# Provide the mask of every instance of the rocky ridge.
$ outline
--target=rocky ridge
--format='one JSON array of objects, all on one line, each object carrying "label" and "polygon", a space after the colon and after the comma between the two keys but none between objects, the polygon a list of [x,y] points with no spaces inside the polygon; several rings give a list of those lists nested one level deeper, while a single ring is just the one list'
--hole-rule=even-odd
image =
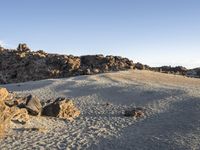
[{"label": "rocky ridge", "polygon": [[0,84],[14,83],[38,80],[52,78],[61,78],[80,75],[89,75],[101,73],[131,69],[148,70],[159,72],[188,76],[189,77],[195,77],[200,78],[200,68],[192,69],[189,70],[184,67],[180,66],[174,67],[168,66],[156,67],[152,67],[139,63],[133,63],[133,61],[119,56],[113,56],[93,55],[79,56],[81,57],[70,55],[49,54],[41,50],[36,51],[32,51],[26,44],[19,44],[17,49],[6,49],[0,46]]},{"label": "rocky ridge", "polygon": [[8,49],[0,48],[0,82],[1,84],[22,82],[38,80],[50,78],[60,78],[73,76],[80,75],[88,75],[122,70],[133,69],[135,68],[135,64],[131,60],[117,56],[108,56],[104,57],[103,55],[90,55],[78,57],[77,56],[67,55],[49,54],[43,51],[44,50],[39,50],[35,52],[30,50],[30,48],[25,44],[19,44],[18,49]]}]

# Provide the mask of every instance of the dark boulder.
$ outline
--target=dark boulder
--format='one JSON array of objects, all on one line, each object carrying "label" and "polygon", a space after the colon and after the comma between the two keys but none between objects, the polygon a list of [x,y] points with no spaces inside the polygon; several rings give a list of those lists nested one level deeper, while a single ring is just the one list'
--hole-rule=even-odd
[{"label": "dark boulder", "polygon": [[72,100],[64,98],[60,97],[62,98],[58,98],[53,102],[47,105],[43,108],[42,114],[43,116],[47,116],[56,117],[69,120],[72,120],[80,115],[80,111],[75,107],[72,101]]}]

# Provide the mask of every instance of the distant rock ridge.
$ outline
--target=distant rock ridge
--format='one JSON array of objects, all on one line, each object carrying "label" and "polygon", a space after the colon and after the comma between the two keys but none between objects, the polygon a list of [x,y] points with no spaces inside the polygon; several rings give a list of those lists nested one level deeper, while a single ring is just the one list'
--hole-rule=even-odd
[{"label": "distant rock ridge", "polygon": [[193,70],[193,72],[183,67],[169,67],[171,66],[156,67],[152,68],[147,65],[144,65],[140,63],[133,63],[133,61],[123,57],[117,56],[89,55],[77,57],[78,56],[69,55],[49,54],[43,51],[44,50],[33,51],[25,44],[19,44],[17,49],[7,49],[0,46],[0,83],[2,84],[24,82],[52,78],[61,78],[80,75],[89,75],[108,72],[125,70],[132,69],[149,70],[162,72],[167,73],[174,73],[184,75],[188,75],[192,77],[200,76],[200,73],[197,72],[197,70]]}]

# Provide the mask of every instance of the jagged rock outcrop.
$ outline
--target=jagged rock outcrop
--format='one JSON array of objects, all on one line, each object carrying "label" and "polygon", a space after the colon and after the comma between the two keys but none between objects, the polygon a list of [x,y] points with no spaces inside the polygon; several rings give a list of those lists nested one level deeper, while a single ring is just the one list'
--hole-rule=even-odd
[{"label": "jagged rock outcrop", "polygon": [[[108,56],[104,57],[103,55],[89,55],[85,56],[82,56],[80,57],[81,61],[81,70],[86,70],[82,73],[91,74],[102,73],[112,71],[117,71],[122,70],[133,69],[135,65],[134,64],[133,62],[126,58],[123,58],[119,56]],[[88,70],[86,69],[90,69]]]},{"label": "jagged rock outcrop", "polygon": [[[144,65],[140,63],[135,63],[127,58],[123,58],[119,56],[113,56],[93,55],[89,55],[78,57],[71,55],[67,55],[49,54],[41,50],[35,51],[31,51],[29,47],[25,44],[20,44],[16,49],[6,49],[0,46],[0,84],[13,83],[21,82],[38,80],[52,78],[60,78],[81,75],[89,75],[108,72],[124,70],[130,69],[149,70],[161,72],[166,73],[185,75],[189,74],[194,73],[200,74],[194,69],[192,73],[187,71],[191,71],[181,66],[175,67],[168,66],[158,67],[154,67],[152,68],[147,65]],[[196,77],[200,77],[200,75],[194,76]]]},{"label": "jagged rock outcrop", "polygon": [[17,50],[22,52],[26,52],[30,51],[29,46],[28,48],[27,44],[23,43],[24,44],[19,44],[17,48]]},{"label": "jagged rock outcrop", "polygon": [[10,49],[6,49],[2,48],[0,52],[0,83],[2,84],[9,83],[13,83],[44,79],[51,78],[58,78],[74,76],[79,75],[87,75],[107,72],[114,71],[130,69],[135,69],[135,64],[131,60],[117,56],[108,56],[104,57],[103,55],[90,55],[78,57],[70,55],[48,54],[41,50],[35,52],[30,50],[30,48],[25,44],[20,44],[16,50]]},{"label": "jagged rock outcrop", "polygon": [[186,75],[187,69],[185,67],[181,66],[172,67],[170,66],[164,66],[160,67],[155,67],[151,69],[154,71],[156,71],[164,73],[175,74],[182,75]]},{"label": "jagged rock outcrop", "polygon": [[1,138],[9,127],[11,121],[22,124],[26,123],[29,119],[28,113],[26,109],[21,109],[13,105],[12,107],[7,106],[5,102],[9,96],[11,94],[4,88],[0,88],[0,136]]},{"label": "jagged rock outcrop", "polygon": [[200,78],[200,68],[195,68],[193,69],[187,70],[186,75],[186,76],[196,78]]},{"label": "jagged rock outcrop", "polygon": [[6,131],[10,126],[11,122],[19,124],[25,124],[31,119],[30,116],[31,115],[36,117],[42,113],[42,115],[47,116],[56,117],[68,120],[72,120],[80,115],[80,113],[79,109],[75,107],[73,102],[69,99],[63,98],[58,98],[53,102],[49,103],[43,107],[42,106],[39,99],[36,96],[32,95],[25,96],[21,97],[19,97],[13,93],[9,92],[8,92],[6,88],[1,88],[0,86],[0,137],[4,136],[4,135]]}]

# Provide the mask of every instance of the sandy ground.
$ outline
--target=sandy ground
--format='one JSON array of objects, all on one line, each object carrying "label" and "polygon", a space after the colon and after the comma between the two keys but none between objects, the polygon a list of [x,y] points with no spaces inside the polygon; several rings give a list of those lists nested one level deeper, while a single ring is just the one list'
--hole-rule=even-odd
[{"label": "sandy ground", "polygon": [[[9,133],[5,139],[0,141],[0,149],[18,149],[96,149],[109,149],[114,150],[118,149],[151,150],[171,150],[200,149],[200,79],[193,79],[180,76],[158,73],[147,71],[135,71],[128,71],[88,76],[83,76],[61,79],[50,79],[46,80],[14,84],[2,85],[10,90],[22,95],[29,93],[35,94],[43,101],[56,97],[61,96],[72,98],[77,106],[81,111],[81,116],[72,122],[62,120],[55,118],[33,117],[31,122],[23,126],[15,126]],[[146,112],[145,117],[138,119],[131,118],[123,116],[123,112],[127,109],[134,107],[146,107]],[[41,131],[31,131],[26,128],[41,128]],[[107,107],[106,103],[111,103]]]}]

